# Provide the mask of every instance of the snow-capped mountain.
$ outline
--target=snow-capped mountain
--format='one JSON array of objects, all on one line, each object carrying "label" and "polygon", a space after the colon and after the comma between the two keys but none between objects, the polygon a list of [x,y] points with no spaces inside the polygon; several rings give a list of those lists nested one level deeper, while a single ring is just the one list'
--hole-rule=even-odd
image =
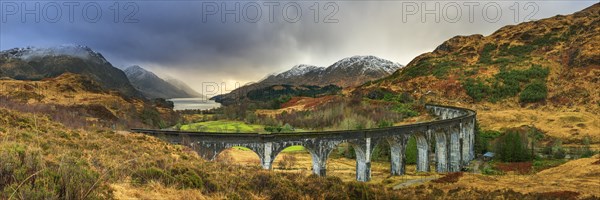
[{"label": "snow-capped mountain", "polygon": [[267,87],[274,85],[286,84],[291,85],[309,85],[324,86],[332,84],[342,87],[351,87],[360,85],[365,82],[385,77],[392,74],[403,66],[394,62],[373,56],[355,56],[342,59],[327,67],[321,67],[310,65],[297,65],[286,71],[278,74],[271,75],[261,81],[243,86],[231,92],[230,94],[220,95],[213,99],[223,102],[229,101],[244,97],[250,91]]},{"label": "snow-capped mountain", "polygon": [[281,78],[287,78],[301,76],[306,74],[310,72],[314,72],[316,71],[318,72],[323,71],[326,69],[325,68],[312,65],[310,65],[300,64],[293,67],[291,69],[276,75],[276,77]]},{"label": "snow-capped mountain", "polygon": [[332,84],[343,87],[347,87],[359,85],[367,81],[380,78],[391,74],[403,66],[400,64],[373,56],[353,56],[338,61],[328,67],[320,67],[312,65],[304,65],[306,64],[297,65],[286,71],[278,74],[268,76],[267,78],[258,82],[268,85],[280,84],[301,85],[318,85],[322,86]]},{"label": "snow-capped mountain", "polygon": [[390,74],[394,73],[397,70],[402,67],[402,65],[388,60],[383,59],[373,56],[354,56],[352,57],[345,58],[335,63],[327,68],[331,70],[342,68],[348,69],[357,68],[361,68],[362,72],[373,71],[377,71],[382,70]]},{"label": "snow-capped mountain", "polygon": [[43,57],[48,56],[67,56],[96,61],[103,63],[108,63],[108,61],[99,53],[93,50],[89,47],[81,45],[64,44],[56,46],[44,48],[36,47],[15,48],[0,52],[0,54],[6,53],[9,57],[21,59],[26,61],[30,61],[34,59]]},{"label": "snow-capped mountain", "polygon": [[76,45],[62,45],[46,48],[32,47],[20,48],[16,48],[0,51],[0,77],[5,77],[22,80],[37,80],[57,77],[64,73],[68,72],[85,76],[99,83],[104,89],[117,91],[126,96],[143,98],[142,94],[131,85],[124,72],[114,66],[110,63],[99,53],[86,46]]},{"label": "snow-capped mountain", "polygon": [[179,87],[172,84],[162,79],[153,73],[144,69],[137,65],[127,67],[124,71],[132,85],[138,90],[142,92],[146,97],[151,98],[162,98],[166,99],[171,98],[183,98],[200,97],[197,92],[189,92],[181,89],[182,84],[189,88],[188,86],[178,80]]}]

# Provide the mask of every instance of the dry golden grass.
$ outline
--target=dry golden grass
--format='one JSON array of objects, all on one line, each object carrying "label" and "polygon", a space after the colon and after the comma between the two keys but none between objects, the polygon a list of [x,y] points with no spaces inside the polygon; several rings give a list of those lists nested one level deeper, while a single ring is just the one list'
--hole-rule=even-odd
[{"label": "dry golden grass", "polygon": [[570,191],[581,193],[581,197],[592,196],[600,197],[600,165],[593,165],[592,163],[598,160],[598,156],[591,158],[586,158],[570,161],[557,167],[545,170],[533,175],[515,175],[491,176],[472,174],[464,174],[456,184],[434,184],[434,187],[447,191],[459,188],[472,188],[480,190],[491,191],[502,189],[510,189],[524,194],[531,193],[547,192]]},{"label": "dry golden grass", "polygon": [[[99,91],[99,85],[87,85],[81,84],[88,79],[78,75],[69,73],[65,73],[55,78],[51,78],[38,81],[4,80],[0,80],[0,96],[5,96],[31,105],[38,104],[47,104],[67,106],[84,105],[102,105],[107,109],[115,116],[121,119],[131,119],[130,112],[132,110],[139,112],[144,108],[144,101],[137,99],[125,99],[122,95],[112,92]],[[87,120],[92,122],[103,119],[91,118]],[[162,113],[167,113],[172,111],[158,110]]]},{"label": "dry golden grass", "polygon": [[485,129],[499,130],[505,128],[518,127],[532,125],[544,131],[546,135],[561,139],[567,142],[575,142],[580,141],[588,135],[593,143],[600,143],[600,115],[584,110],[567,110],[563,111],[557,110],[535,109],[519,108],[492,108],[490,109],[477,109],[478,119],[482,128]]},{"label": "dry golden grass", "polygon": [[129,183],[119,183],[111,184],[110,187],[113,191],[113,197],[116,199],[122,199],[124,200],[129,199],[152,200],[182,199],[191,200],[195,200],[216,199],[213,197],[207,197],[202,194],[201,191],[194,189],[179,189],[165,186],[160,183],[155,182],[151,182],[144,187],[138,187],[134,186]]},{"label": "dry golden grass", "polygon": [[[440,175],[433,173],[417,173],[415,164],[406,166],[406,175],[402,176],[390,176],[390,162],[371,161],[371,172],[372,178],[370,182],[372,184],[383,184],[389,187],[392,187],[401,183],[411,180],[440,177]],[[312,162],[310,153],[306,152],[281,152],[275,159],[272,166],[274,171],[286,173],[300,173],[307,176],[312,174]],[[334,176],[339,178],[345,182],[351,182],[356,180],[356,160],[340,157],[330,158],[327,161],[327,176]],[[236,164],[241,166],[260,167],[260,162],[258,156],[251,151],[231,148],[226,150],[218,156],[218,159],[229,163],[227,164]],[[278,167],[284,156],[285,155],[293,156],[297,159],[295,163],[291,168],[283,169]]]}]

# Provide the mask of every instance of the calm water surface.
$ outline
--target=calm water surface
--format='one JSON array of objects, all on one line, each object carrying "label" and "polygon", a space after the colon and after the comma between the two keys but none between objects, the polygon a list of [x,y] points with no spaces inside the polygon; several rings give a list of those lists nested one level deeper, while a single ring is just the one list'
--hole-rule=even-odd
[{"label": "calm water surface", "polygon": [[175,98],[171,99],[168,99],[168,101],[172,101],[174,104],[174,110],[191,110],[189,109],[198,110],[206,110],[214,108],[217,108],[221,106],[221,104],[216,102],[212,100],[208,100],[207,98]]}]

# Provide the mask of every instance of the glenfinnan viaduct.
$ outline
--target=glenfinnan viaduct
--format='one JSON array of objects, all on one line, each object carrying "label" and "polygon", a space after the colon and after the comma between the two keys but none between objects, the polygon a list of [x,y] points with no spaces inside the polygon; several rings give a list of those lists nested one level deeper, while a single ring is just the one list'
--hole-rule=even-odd
[{"label": "glenfinnan viaduct", "polygon": [[[371,155],[376,144],[380,142],[388,142],[391,149],[391,175],[401,175],[405,173],[405,155],[408,138],[412,136],[416,137],[418,151],[417,162],[417,171],[430,171],[430,152],[435,149],[435,166],[437,172],[455,172],[459,170],[474,158],[474,140],[476,113],[471,110],[456,107],[433,105],[426,105],[426,109],[439,118],[435,121],[385,128],[358,130],[294,133],[252,134],[191,132],[133,129],[132,131],[159,137],[173,143],[189,146],[193,149],[202,157],[208,160],[214,160],[221,151],[236,146],[246,147],[254,151],[260,157],[262,168],[271,169],[276,156],[286,147],[299,145],[305,147],[312,155],[313,173],[324,177],[326,173],[326,162],[330,153],[340,144],[346,142],[352,146],[356,154],[356,180],[361,181],[369,181],[371,177]],[[435,148],[429,146],[435,144]]]}]

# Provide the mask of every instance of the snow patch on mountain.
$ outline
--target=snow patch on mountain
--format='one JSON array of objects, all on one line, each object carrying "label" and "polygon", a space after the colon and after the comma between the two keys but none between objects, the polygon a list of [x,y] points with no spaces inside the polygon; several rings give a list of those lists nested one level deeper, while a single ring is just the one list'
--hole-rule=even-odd
[{"label": "snow patch on mountain", "polygon": [[382,71],[386,73],[391,74],[403,66],[401,64],[373,56],[354,56],[352,57],[344,58],[326,68],[312,65],[308,65],[304,64],[297,65],[286,71],[278,74],[269,75],[265,78],[274,77],[279,79],[283,79],[295,77],[299,77],[312,72],[319,75],[325,71],[342,70],[348,70],[357,69],[361,70],[361,73],[365,73],[374,71],[377,72]]},{"label": "snow patch on mountain", "polygon": [[295,66],[289,70],[286,71],[277,75],[280,78],[285,78],[301,76],[310,72],[319,71],[323,71],[324,69],[325,68],[316,66],[312,65],[309,65],[301,64]]},{"label": "snow patch on mountain", "polygon": [[397,70],[403,66],[401,64],[387,60],[379,58],[375,56],[353,56],[351,57],[345,58],[339,61],[328,67],[330,69],[339,69],[337,68],[345,69],[349,69],[358,67],[362,67],[362,72],[382,70],[390,74],[394,73]]},{"label": "snow patch on mountain", "polygon": [[149,77],[149,76],[154,78],[154,77],[158,78],[156,75],[144,69],[137,65],[134,65],[129,67],[124,70],[125,74],[127,75],[129,79],[141,80],[142,79]]},{"label": "snow patch on mountain", "polygon": [[33,59],[48,56],[70,56],[79,58],[84,59],[97,59],[104,64],[109,62],[99,53],[94,51],[90,48],[82,45],[77,45],[66,44],[46,48],[36,47],[31,46],[23,48],[15,48],[7,50],[0,52],[2,54],[6,53],[10,56],[14,58],[18,58],[24,60],[29,61]]}]

